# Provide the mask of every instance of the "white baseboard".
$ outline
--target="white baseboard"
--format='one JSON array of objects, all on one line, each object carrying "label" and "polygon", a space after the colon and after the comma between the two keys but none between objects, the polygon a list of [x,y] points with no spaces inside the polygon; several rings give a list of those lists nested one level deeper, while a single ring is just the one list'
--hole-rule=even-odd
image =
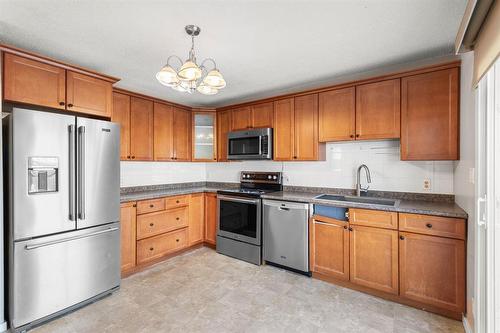
[{"label": "white baseboard", "polygon": [[470,326],[466,317],[464,315],[462,318],[463,325],[465,332],[466,333],[473,333],[473,332]]}]

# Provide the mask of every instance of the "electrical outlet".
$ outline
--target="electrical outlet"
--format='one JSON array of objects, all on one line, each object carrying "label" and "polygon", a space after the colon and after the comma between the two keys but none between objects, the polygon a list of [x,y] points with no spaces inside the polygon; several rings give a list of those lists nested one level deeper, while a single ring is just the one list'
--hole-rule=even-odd
[{"label": "electrical outlet", "polygon": [[476,183],[475,182],[475,168],[471,167],[473,168],[469,168],[469,182],[472,184]]},{"label": "electrical outlet", "polygon": [[423,190],[429,191],[430,189],[431,191],[431,180],[429,179],[424,179],[423,184]]}]

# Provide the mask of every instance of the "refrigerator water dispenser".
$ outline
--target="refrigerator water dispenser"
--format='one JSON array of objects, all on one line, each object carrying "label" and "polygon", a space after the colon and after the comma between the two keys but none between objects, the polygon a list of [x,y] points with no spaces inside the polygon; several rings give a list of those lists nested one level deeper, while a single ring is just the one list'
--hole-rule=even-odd
[{"label": "refrigerator water dispenser", "polygon": [[28,194],[32,194],[52,192],[58,192],[58,169],[59,165],[57,157],[28,157]]}]

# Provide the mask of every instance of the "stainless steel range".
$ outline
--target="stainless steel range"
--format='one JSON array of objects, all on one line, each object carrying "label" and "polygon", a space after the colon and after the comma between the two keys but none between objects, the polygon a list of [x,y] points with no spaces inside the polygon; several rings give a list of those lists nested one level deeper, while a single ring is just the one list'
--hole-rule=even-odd
[{"label": "stainless steel range", "polygon": [[259,265],[262,261],[262,202],[261,195],[265,193],[273,192],[282,190],[282,176],[280,172],[256,172],[242,171],[240,178],[240,189],[218,191],[217,201],[218,209],[217,239],[216,248],[217,252],[243,260]]}]

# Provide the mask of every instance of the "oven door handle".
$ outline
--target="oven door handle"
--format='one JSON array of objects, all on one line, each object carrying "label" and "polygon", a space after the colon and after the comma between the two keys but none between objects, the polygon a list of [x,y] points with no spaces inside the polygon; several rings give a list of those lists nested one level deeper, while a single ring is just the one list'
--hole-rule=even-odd
[{"label": "oven door handle", "polygon": [[260,198],[252,199],[246,199],[238,197],[227,196],[223,195],[219,195],[216,197],[220,200],[236,202],[243,203],[248,203],[258,205],[260,202]]}]

